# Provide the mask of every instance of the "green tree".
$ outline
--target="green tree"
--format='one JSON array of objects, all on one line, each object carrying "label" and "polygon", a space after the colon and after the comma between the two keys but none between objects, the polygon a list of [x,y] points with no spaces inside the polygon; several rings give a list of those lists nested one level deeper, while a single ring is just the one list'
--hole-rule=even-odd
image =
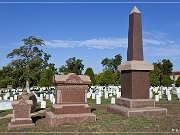
[{"label": "green tree", "polygon": [[54,76],[53,70],[52,70],[48,68],[46,70],[45,69],[43,73],[42,71],[40,82],[40,86],[43,87],[48,87],[53,86],[53,74]]},{"label": "green tree", "polygon": [[163,69],[162,70],[164,75],[168,75],[172,72],[173,68],[173,65],[169,59],[163,59],[162,62],[162,67]]},{"label": "green tree", "polygon": [[6,88],[8,84],[9,85],[13,85],[14,84],[13,81],[14,81],[13,76],[13,70],[12,66],[8,65],[6,66],[4,66],[0,71],[0,88]]},{"label": "green tree", "polygon": [[97,78],[98,78],[98,84],[102,85],[115,84],[115,77],[112,71],[110,70],[105,70],[104,72],[99,74]]},{"label": "green tree", "polygon": [[173,84],[173,80],[171,79],[169,75],[163,75],[161,83],[162,85],[168,87],[172,85]]},{"label": "green tree", "polygon": [[72,57],[74,58],[68,58],[70,59],[66,60],[66,64],[62,66],[59,68],[59,72],[62,73],[66,74],[69,73],[74,73],[78,75],[82,74],[83,68],[84,70],[84,64],[83,66],[82,61],[84,60],[76,59],[76,57]]},{"label": "green tree", "polygon": [[93,85],[97,84],[96,83],[95,80],[95,76],[92,68],[90,67],[88,68],[87,68],[84,74],[89,76]]},{"label": "green tree", "polygon": [[180,87],[180,76],[179,76],[176,81],[176,87]]},{"label": "green tree", "polygon": [[30,85],[37,84],[39,83],[40,77],[41,72],[44,70],[49,66],[48,61],[51,56],[43,51],[42,49],[39,49],[39,47],[44,46],[44,41],[33,36],[30,36],[30,37],[23,39],[23,45],[18,48],[19,49],[14,49],[14,50],[6,56],[9,58],[14,58],[11,63],[11,64],[15,70],[16,73],[20,73],[20,77],[19,80],[22,84],[23,86],[25,83],[26,91],[29,92],[30,92],[30,88],[29,90]]},{"label": "green tree", "polygon": [[111,70],[113,72],[117,72],[118,65],[120,65],[122,61],[122,56],[120,54],[116,55],[114,58],[108,59],[110,58],[106,58],[101,61],[101,63],[103,66],[105,70]]},{"label": "green tree", "polygon": [[158,60],[156,63],[153,63],[154,67],[154,70],[150,72],[150,74],[154,74],[159,78],[160,84],[161,85],[162,78],[164,75],[168,75],[172,72],[173,68],[173,65],[169,59],[164,59],[161,61]]},{"label": "green tree", "polygon": [[154,74],[150,74],[150,86],[159,86],[160,84],[159,78]]}]

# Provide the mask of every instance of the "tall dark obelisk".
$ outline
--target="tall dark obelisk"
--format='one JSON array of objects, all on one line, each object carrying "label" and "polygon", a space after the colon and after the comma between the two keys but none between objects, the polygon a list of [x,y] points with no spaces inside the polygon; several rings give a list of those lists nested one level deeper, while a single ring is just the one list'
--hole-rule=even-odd
[{"label": "tall dark obelisk", "polygon": [[152,70],[153,70],[153,65],[148,63],[144,61],[143,53],[142,36],[142,32],[141,15],[140,11],[135,7],[134,7],[129,16],[129,22],[128,41],[127,61],[118,67],[121,72],[122,76],[122,97],[132,99],[149,99],[149,71]]},{"label": "tall dark obelisk", "polygon": [[153,70],[153,65],[148,63],[144,61],[143,51],[142,34],[141,13],[137,8],[138,7],[134,7],[129,16],[129,21],[128,42],[127,61],[120,65],[119,65],[118,69],[121,73],[122,77],[121,86],[122,97],[118,98],[116,98],[116,103],[117,104],[108,106],[107,111],[112,113],[119,114],[127,116],[146,116],[159,115],[163,115],[167,114],[167,109],[156,107],[155,106],[155,102],[153,99],[149,99],[149,74],[150,70]]}]

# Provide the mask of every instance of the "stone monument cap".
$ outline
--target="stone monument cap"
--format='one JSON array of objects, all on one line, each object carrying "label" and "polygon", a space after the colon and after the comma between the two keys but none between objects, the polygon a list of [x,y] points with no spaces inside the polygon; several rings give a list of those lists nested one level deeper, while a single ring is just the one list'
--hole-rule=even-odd
[{"label": "stone monument cap", "polygon": [[91,84],[91,81],[89,76],[85,75],[77,75],[74,73],[70,73],[66,75],[55,75],[54,78],[54,82],[57,84]]},{"label": "stone monument cap", "polygon": [[154,70],[154,66],[151,64],[147,62],[143,61],[131,60],[133,61],[127,61],[118,66],[118,70],[120,71],[125,70],[146,70],[151,71],[149,70]]},{"label": "stone monument cap", "polygon": [[32,100],[19,99],[21,100],[14,101],[12,102],[12,106],[17,105],[32,105],[33,104]]},{"label": "stone monument cap", "polygon": [[136,13],[141,13],[135,5],[134,7],[130,13],[131,14],[135,12]]}]

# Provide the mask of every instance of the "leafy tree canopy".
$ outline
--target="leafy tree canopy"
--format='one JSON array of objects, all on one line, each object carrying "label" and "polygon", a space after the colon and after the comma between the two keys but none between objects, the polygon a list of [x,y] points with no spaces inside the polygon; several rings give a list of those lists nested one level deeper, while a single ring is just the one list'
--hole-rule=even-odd
[{"label": "leafy tree canopy", "polygon": [[35,85],[39,84],[40,77],[42,72],[49,66],[53,66],[53,64],[49,64],[48,61],[51,56],[50,55],[46,53],[41,49],[40,48],[45,45],[44,41],[33,36],[30,36],[30,37],[23,39],[23,45],[18,48],[13,50],[13,51],[6,56],[9,58],[13,58],[12,62],[9,65],[13,67],[14,70],[13,71],[16,77],[12,79],[18,80],[19,83],[23,88],[25,84],[26,85],[26,89],[29,93],[29,89],[30,85]]},{"label": "leafy tree canopy", "polygon": [[115,76],[111,70],[104,70],[104,72],[99,74],[96,78],[97,79],[97,83],[101,85],[104,85],[115,84]]},{"label": "leafy tree canopy", "polygon": [[159,86],[160,84],[159,78],[154,74],[150,74],[150,86]]},{"label": "leafy tree canopy", "polygon": [[106,69],[107,71],[107,69],[112,71],[113,72],[117,72],[118,65],[120,65],[122,61],[122,56],[119,54],[117,55],[113,58],[109,59],[110,58],[106,58],[101,61],[102,66],[103,64],[104,69]]},{"label": "leafy tree canopy", "polygon": [[180,76],[179,76],[176,81],[176,87],[180,87]]},{"label": "leafy tree canopy", "polygon": [[64,73],[65,74],[70,73],[74,73],[78,75],[82,74],[83,68],[84,70],[84,65],[82,63],[83,60],[79,59],[75,59],[77,58],[76,57],[70,58],[67,60],[66,59],[66,64],[60,67],[59,70],[60,73]]},{"label": "leafy tree canopy", "polygon": [[172,85],[173,84],[173,80],[171,79],[169,75],[164,75],[162,78],[161,84],[164,86],[168,87]]},{"label": "leafy tree canopy", "polygon": [[84,74],[89,76],[93,85],[97,84],[96,83],[95,80],[95,76],[92,68],[90,67],[88,68],[87,68]]}]

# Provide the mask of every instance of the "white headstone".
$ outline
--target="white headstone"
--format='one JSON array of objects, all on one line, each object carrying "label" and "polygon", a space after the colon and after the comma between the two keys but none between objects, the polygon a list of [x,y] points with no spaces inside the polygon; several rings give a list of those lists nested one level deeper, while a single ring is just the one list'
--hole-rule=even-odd
[{"label": "white headstone", "polygon": [[4,95],[3,98],[5,100],[9,99],[8,98],[7,95]]},{"label": "white headstone", "polygon": [[54,95],[52,94],[50,94],[50,101],[53,102]]},{"label": "white headstone", "polygon": [[90,98],[91,97],[91,93],[89,92],[87,92],[87,98]]},{"label": "white headstone", "polygon": [[14,100],[17,100],[18,98],[18,96],[16,95],[14,95]]},{"label": "white headstone", "polygon": [[155,101],[159,101],[159,95],[155,95]]},{"label": "white headstone", "polygon": [[108,91],[105,91],[105,99],[108,99]]},{"label": "white headstone", "polygon": [[53,96],[52,103],[55,104],[55,98]]},{"label": "white headstone", "polygon": [[41,101],[41,108],[46,108],[46,101]]},{"label": "white headstone", "polygon": [[92,93],[92,99],[95,99],[96,96],[95,93]]},{"label": "white headstone", "polygon": [[168,101],[170,101],[172,100],[171,94],[169,94],[167,95]]},{"label": "white headstone", "polygon": [[115,98],[113,96],[111,99],[111,104],[115,104]]},{"label": "white headstone", "polygon": [[6,93],[7,97],[10,97],[10,93],[8,92]]},{"label": "white headstone", "polygon": [[0,95],[0,100],[2,100],[2,97]]},{"label": "white headstone", "polygon": [[46,99],[49,99],[49,94],[46,94]]},{"label": "white headstone", "polygon": [[98,93],[99,97],[102,97],[102,92],[100,90]]},{"label": "white headstone", "polygon": [[96,97],[96,104],[101,104],[101,96],[100,98],[98,94]]},{"label": "white headstone", "polygon": [[177,96],[180,101],[180,93],[178,93]]},{"label": "white headstone", "polygon": [[117,98],[120,97],[121,97],[121,92],[117,92]]},{"label": "white headstone", "polygon": [[10,101],[13,101],[13,97],[10,97]]},{"label": "white headstone", "polygon": [[42,102],[43,100],[43,94],[40,94],[40,98]]},{"label": "white headstone", "polygon": [[152,99],[153,97],[153,93],[150,89],[149,94],[149,98]]}]

